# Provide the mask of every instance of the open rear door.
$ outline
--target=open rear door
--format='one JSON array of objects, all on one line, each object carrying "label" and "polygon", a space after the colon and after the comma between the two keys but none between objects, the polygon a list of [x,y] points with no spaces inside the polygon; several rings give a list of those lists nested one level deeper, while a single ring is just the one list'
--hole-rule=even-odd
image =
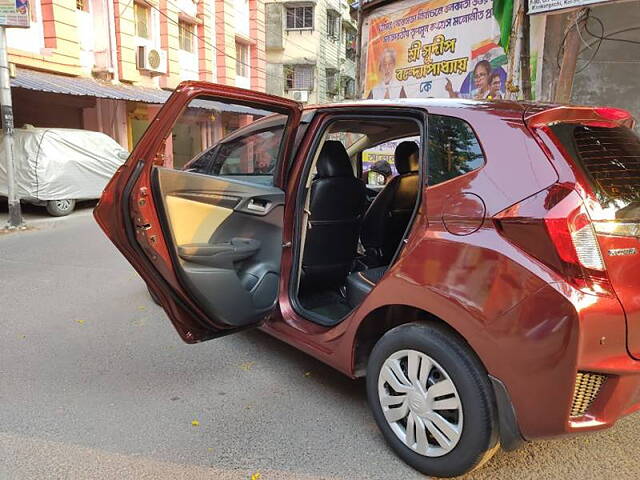
[{"label": "open rear door", "polygon": [[128,159],[109,182],[94,213],[96,220],[107,235],[143,278],[166,312],[183,340],[190,343],[200,342],[259,324],[270,315],[276,305],[279,284],[284,204],[284,172],[302,110],[301,105],[290,100],[237,88],[201,82],[185,82],[180,85],[156,116]]}]

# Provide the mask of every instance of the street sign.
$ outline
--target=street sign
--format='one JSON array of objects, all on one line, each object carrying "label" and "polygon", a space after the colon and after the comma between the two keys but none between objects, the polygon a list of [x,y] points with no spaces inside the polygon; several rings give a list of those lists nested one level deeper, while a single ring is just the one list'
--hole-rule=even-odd
[{"label": "street sign", "polygon": [[29,0],[0,0],[0,27],[10,27],[29,28],[30,15],[29,6]]},{"label": "street sign", "polygon": [[580,7],[600,3],[608,3],[615,0],[529,0],[529,9],[528,13],[531,14],[543,13],[562,9]]}]

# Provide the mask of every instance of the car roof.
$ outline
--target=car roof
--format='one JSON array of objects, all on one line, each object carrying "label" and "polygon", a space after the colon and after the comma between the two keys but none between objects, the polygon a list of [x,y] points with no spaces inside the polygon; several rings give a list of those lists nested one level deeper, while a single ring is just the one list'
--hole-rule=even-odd
[{"label": "car roof", "polygon": [[357,100],[326,104],[305,106],[304,110],[311,110],[331,108],[340,108],[351,107],[355,108],[364,107],[415,107],[428,109],[430,108],[455,108],[484,109],[490,111],[502,111],[523,112],[532,110],[542,111],[559,105],[533,102],[529,102],[506,100],[475,100],[459,98],[401,98],[403,99],[381,100]]}]

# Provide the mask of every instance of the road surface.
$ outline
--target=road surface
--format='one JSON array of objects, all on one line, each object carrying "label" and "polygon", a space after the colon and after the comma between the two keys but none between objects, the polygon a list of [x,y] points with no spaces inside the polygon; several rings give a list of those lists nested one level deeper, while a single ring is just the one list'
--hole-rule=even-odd
[{"label": "road surface", "polygon": [[[347,479],[424,479],[388,451],[367,409],[363,381],[352,381],[302,353],[255,330],[196,345],[183,345],[161,309],[150,301],[143,282],[98,229],[90,215],[80,213],[60,221],[41,224],[33,231],[0,235],[0,479],[201,479]],[[621,420],[614,429],[592,435],[530,444],[514,454],[500,453],[486,466],[466,479],[636,479],[640,470],[640,414]]]}]

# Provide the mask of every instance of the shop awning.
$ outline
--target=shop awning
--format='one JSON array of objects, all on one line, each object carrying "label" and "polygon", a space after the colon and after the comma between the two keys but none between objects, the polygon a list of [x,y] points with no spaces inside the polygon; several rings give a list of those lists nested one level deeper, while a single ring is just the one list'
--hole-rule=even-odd
[{"label": "shop awning", "polygon": [[[102,98],[156,104],[163,104],[171,96],[172,91],[119,84],[111,84],[84,77],[70,77],[26,69],[18,68],[16,76],[10,80],[12,88],[20,88],[51,93]],[[265,115],[270,113],[239,105],[200,100],[196,100],[191,106],[200,108],[217,110],[223,112],[244,113],[258,115]]]},{"label": "shop awning", "polygon": [[163,104],[172,92],[159,89],[110,84],[97,81],[90,78],[78,77],[71,77],[18,68],[15,78],[11,78],[11,87],[54,93],[131,101],[155,104]]}]

